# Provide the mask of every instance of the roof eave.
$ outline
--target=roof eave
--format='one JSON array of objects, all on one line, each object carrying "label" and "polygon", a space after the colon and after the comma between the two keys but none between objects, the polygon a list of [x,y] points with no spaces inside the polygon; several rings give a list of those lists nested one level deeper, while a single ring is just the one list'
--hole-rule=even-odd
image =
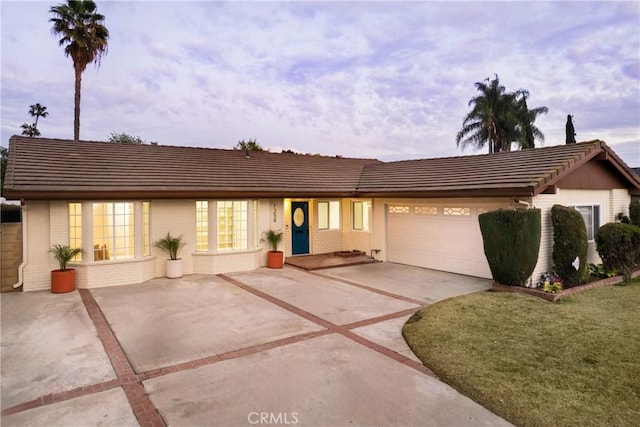
[{"label": "roof eave", "polygon": [[193,199],[250,198],[254,199],[261,198],[298,198],[357,197],[354,191],[325,191],[311,190],[289,191],[218,191],[214,190],[160,191],[138,191],[134,190],[126,191],[50,191],[16,190],[6,189],[5,194],[8,199],[33,200],[116,200],[165,199]]},{"label": "roof eave", "polygon": [[461,189],[451,190],[427,190],[423,191],[407,190],[391,190],[387,191],[383,190],[361,191],[357,194],[362,197],[393,198],[448,198],[483,197],[532,197],[534,194],[534,187],[512,187],[510,188],[476,189],[459,190]]}]

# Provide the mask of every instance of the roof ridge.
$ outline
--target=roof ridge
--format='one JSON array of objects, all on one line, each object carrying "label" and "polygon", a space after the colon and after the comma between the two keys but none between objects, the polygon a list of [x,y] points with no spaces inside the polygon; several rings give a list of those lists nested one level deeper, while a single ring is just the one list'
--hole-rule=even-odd
[{"label": "roof ridge", "polygon": [[460,155],[440,157],[432,157],[416,159],[411,159],[399,160],[387,162],[382,162],[385,164],[389,164],[417,162],[428,160],[440,160],[451,159],[468,158],[472,157],[474,158],[504,155],[512,155],[515,153],[527,153],[533,150],[544,150],[557,149],[568,146],[574,147],[579,146],[585,146],[591,144],[597,145],[607,144],[603,141],[596,138],[595,140],[583,141],[573,144],[560,144],[551,146],[532,148],[534,149],[524,149],[509,151],[503,151],[496,153],[486,153],[466,155]]}]

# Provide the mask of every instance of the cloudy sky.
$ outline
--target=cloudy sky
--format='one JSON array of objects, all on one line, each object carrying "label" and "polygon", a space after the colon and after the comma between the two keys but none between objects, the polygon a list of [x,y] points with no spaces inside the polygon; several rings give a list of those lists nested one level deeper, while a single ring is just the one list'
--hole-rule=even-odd
[{"label": "cloudy sky", "polygon": [[[474,83],[497,73],[508,91],[528,89],[530,107],[547,106],[550,112],[535,122],[546,136],[545,147],[564,143],[566,114],[573,114],[578,140],[603,139],[631,166],[640,166],[640,2],[437,2],[425,1],[237,2],[98,1],[98,11],[107,17],[105,23],[110,32],[109,49],[99,69],[89,65],[82,78],[81,139],[106,140],[111,132],[123,132],[162,144],[230,148],[240,140],[254,138],[264,147],[314,153],[377,158],[385,160],[475,154],[456,147],[455,138],[475,91]],[[30,122],[29,105],[38,102],[46,106],[50,114],[38,124],[43,137],[73,138],[73,69],[51,32],[49,7],[59,2],[1,1],[1,47],[2,145],[7,146],[10,135],[21,133],[20,124]]]}]

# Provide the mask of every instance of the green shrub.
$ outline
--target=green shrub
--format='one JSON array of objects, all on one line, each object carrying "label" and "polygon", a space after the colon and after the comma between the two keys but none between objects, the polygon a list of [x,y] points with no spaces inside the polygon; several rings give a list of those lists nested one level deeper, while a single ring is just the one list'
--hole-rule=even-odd
[{"label": "green shrub", "polygon": [[607,270],[619,270],[623,275],[625,281],[629,281],[633,270],[640,262],[640,228],[634,225],[621,223],[609,223],[602,226],[598,231],[595,238],[597,250]]},{"label": "green shrub", "polygon": [[[583,282],[586,276],[588,242],[585,222],[579,212],[574,209],[560,205],[554,205],[551,210],[551,216],[553,228],[553,254],[552,254],[554,271],[563,279],[566,287],[570,287],[575,286]],[[579,265],[577,269],[572,265],[577,257],[579,261]]]},{"label": "green shrub", "polygon": [[590,263],[587,267],[587,274],[594,277],[603,278],[608,278],[613,277],[617,275],[617,270],[607,270],[604,264],[597,264]]},{"label": "green shrub", "polygon": [[636,226],[640,227],[640,200],[635,200],[630,203],[629,208],[629,218],[632,224]]},{"label": "green shrub", "polygon": [[484,251],[494,280],[501,284],[522,286],[531,275],[537,263],[540,245],[541,229],[541,213],[539,209],[532,209],[528,210],[500,210],[489,212],[479,215],[479,222],[484,244]]}]

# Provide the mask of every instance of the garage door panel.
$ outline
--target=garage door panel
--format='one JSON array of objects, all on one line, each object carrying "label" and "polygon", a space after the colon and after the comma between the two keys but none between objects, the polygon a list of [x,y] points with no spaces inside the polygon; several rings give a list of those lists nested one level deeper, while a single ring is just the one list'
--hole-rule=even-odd
[{"label": "garage door panel", "polygon": [[[389,256],[389,261],[481,277],[491,278],[491,274],[484,255],[482,239],[478,222],[477,215],[444,216],[440,208],[440,215],[417,215],[412,208],[408,214],[395,214],[389,213],[387,219],[387,240]],[[470,209],[474,214],[477,209]]]}]

